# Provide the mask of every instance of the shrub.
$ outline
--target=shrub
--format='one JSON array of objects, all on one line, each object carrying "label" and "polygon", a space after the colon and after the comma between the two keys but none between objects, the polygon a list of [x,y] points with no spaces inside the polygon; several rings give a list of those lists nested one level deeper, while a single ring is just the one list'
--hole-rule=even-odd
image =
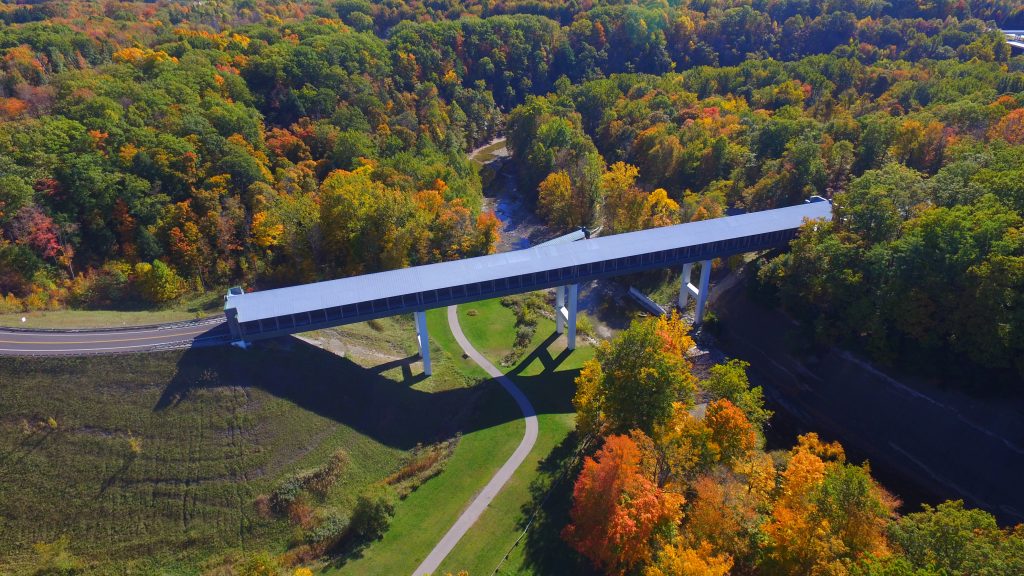
[{"label": "shrub", "polygon": [[142,439],[135,436],[129,431],[128,434],[128,446],[130,451],[132,455],[137,456],[142,453]]},{"label": "shrub", "polygon": [[22,302],[13,293],[9,293],[0,298],[0,313],[10,313],[21,312],[24,308]]},{"label": "shrub", "polygon": [[311,545],[318,545],[325,550],[332,548],[345,537],[348,532],[351,522],[349,518],[343,515],[331,514],[326,517],[318,524],[305,534],[305,541]]},{"label": "shrub", "polygon": [[270,497],[266,495],[259,495],[254,502],[254,507],[257,513],[261,518],[268,519],[273,515],[272,506],[270,502]]},{"label": "shrub", "polygon": [[338,449],[326,464],[316,470],[306,478],[305,487],[318,496],[324,496],[342,474],[348,466],[349,462],[349,458],[345,449]]},{"label": "shrub", "polygon": [[518,326],[516,333],[516,337],[514,345],[515,348],[524,348],[529,345],[532,340],[535,330],[534,328],[527,326]]},{"label": "shrub", "polygon": [[353,534],[362,539],[369,540],[379,539],[387,530],[395,512],[396,494],[393,488],[385,484],[375,484],[368,487],[358,498],[353,514],[351,529]]},{"label": "shrub", "polygon": [[272,493],[269,498],[270,507],[275,513],[280,514],[286,513],[291,505],[299,496],[303,490],[303,481],[300,473],[291,476],[282,481]]},{"label": "shrub", "polygon": [[152,303],[161,303],[173,300],[182,295],[186,289],[186,285],[183,279],[171,268],[159,260],[154,260],[152,264],[142,262],[135,265],[134,274],[134,282],[140,296],[145,300]]},{"label": "shrub", "polygon": [[578,313],[577,316],[576,326],[577,332],[580,335],[592,337],[594,336],[594,328],[592,320],[586,315],[582,313]]},{"label": "shrub", "polygon": [[454,438],[441,443],[430,445],[426,447],[418,446],[413,450],[408,459],[397,471],[386,478],[384,483],[396,487],[396,492],[399,498],[403,499],[425,481],[443,471],[445,463],[453,453],[462,435],[457,434]]},{"label": "shrub", "polygon": [[260,551],[252,554],[245,558],[237,570],[238,576],[277,576],[281,573],[282,567],[279,561],[267,551]]},{"label": "shrub", "polygon": [[284,479],[274,490],[267,499],[270,507],[276,514],[291,513],[289,508],[300,496],[303,492],[308,491],[318,496],[323,497],[342,474],[347,466],[349,461],[347,454],[342,448],[334,453],[326,464],[316,469],[298,472]]},{"label": "shrub", "polygon": [[33,549],[36,555],[37,565],[34,576],[74,576],[83,572],[83,565],[78,559],[74,557],[68,549],[70,542],[69,537],[65,535],[51,543],[39,542],[33,545]]},{"label": "shrub", "polygon": [[304,529],[311,527],[314,523],[315,517],[315,511],[304,498],[298,498],[288,506],[288,517],[291,524],[298,526]]}]

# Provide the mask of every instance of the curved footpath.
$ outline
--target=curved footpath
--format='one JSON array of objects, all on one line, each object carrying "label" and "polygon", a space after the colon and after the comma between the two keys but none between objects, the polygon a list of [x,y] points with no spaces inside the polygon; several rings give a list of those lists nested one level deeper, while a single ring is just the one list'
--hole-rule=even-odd
[{"label": "curved footpath", "polygon": [[227,344],[230,340],[223,315],[211,318],[158,325],[117,328],[66,330],[0,328],[0,356],[48,356],[104,354],[153,351]]},{"label": "curved footpath", "polygon": [[458,321],[456,306],[449,306],[447,310],[449,326],[457,342],[467,355],[499,383],[515,400],[523,414],[526,426],[524,436],[517,448],[463,512],[454,524],[413,573],[413,576],[421,576],[432,574],[464,535],[486,509],[518,468],[523,463],[534,446],[538,436],[538,421],[533,407],[523,392],[506,376],[472,346],[462,331]]}]

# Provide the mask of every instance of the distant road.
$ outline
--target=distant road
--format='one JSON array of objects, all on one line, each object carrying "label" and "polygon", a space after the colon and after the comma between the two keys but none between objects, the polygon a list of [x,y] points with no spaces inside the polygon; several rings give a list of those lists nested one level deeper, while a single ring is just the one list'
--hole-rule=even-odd
[{"label": "distant road", "polygon": [[231,341],[223,315],[205,319],[148,326],[117,328],[70,330],[23,330],[15,328],[0,328],[0,356],[50,356],[103,354],[150,351],[225,344]]}]

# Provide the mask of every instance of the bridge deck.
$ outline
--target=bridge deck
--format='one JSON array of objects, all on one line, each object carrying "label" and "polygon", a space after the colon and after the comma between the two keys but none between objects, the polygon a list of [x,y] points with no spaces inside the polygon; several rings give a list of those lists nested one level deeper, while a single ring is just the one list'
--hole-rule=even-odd
[{"label": "bridge deck", "polygon": [[327,327],[590,280],[777,247],[789,242],[805,219],[831,218],[831,203],[817,200],[796,206],[596,238],[580,242],[544,245],[522,250],[358,276],[279,289],[228,296],[225,311],[235,337],[250,340]]}]

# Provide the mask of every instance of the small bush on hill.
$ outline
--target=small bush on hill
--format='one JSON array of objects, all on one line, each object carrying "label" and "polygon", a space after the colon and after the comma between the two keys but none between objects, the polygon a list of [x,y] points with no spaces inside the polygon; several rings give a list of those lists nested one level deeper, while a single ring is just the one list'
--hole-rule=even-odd
[{"label": "small bush on hill", "polygon": [[397,495],[393,487],[384,484],[376,484],[368,487],[359,497],[353,515],[351,529],[353,535],[366,541],[379,539],[387,530],[394,515]]}]

